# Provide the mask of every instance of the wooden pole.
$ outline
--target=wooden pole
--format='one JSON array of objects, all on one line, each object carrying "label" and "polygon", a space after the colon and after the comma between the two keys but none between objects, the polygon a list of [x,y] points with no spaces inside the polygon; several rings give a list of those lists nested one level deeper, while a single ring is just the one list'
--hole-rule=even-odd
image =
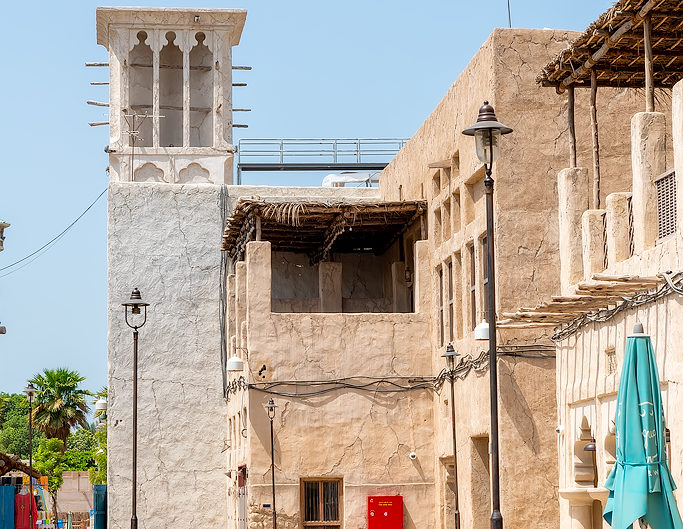
[{"label": "wooden pole", "polygon": [[654,90],[653,67],[653,56],[651,38],[651,18],[649,14],[643,20],[644,45],[645,57],[645,84],[646,106],[646,112],[654,112],[655,108],[654,103]]},{"label": "wooden pole", "polygon": [[574,104],[575,100],[574,95],[574,86],[570,85],[567,89],[568,105],[568,126],[569,140],[570,168],[575,168],[577,165],[576,142],[574,111]]},{"label": "wooden pole", "polygon": [[600,209],[600,173],[599,150],[599,142],[596,101],[597,99],[597,76],[595,71],[591,70],[590,112],[592,137],[593,155],[593,194],[592,209]]}]

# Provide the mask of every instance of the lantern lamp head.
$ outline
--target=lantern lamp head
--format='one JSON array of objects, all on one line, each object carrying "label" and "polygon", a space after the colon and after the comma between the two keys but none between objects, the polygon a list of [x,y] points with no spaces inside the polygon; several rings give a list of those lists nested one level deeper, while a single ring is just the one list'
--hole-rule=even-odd
[{"label": "lantern lamp head", "polygon": [[498,153],[500,136],[514,131],[512,129],[498,122],[493,108],[488,101],[484,101],[484,104],[480,107],[477,122],[461,132],[465,135],[474,136],[477,155],[480,161],[490,168],[496,158]]}]

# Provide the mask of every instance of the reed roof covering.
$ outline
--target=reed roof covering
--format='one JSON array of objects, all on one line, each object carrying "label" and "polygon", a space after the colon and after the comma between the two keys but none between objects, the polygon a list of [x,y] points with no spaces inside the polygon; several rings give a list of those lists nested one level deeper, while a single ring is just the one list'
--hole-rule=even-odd
[{"label": "reed roof covering", "polygon": [[654,87],[669,88],[683,77],[683,0],[619,0],[588,27],[584,33],[577,38],[544,67],[536,82],[544,86],[555,86],[560,91],[569,86],[590,86],[591,69],[595,71],[598,86],[619,87],[643,87],[645,83],[645,62],[643,21],[647,16],[651,17],[651,38],[653,53]]},{"label": "reed roof covering", "polygon": [[239,258],[248,242],[254,239],[259,222],[261,240],[270,241],[274,250],[299,252],[310,254],[312,262],[320,261],[330,252],[367,252],[382,253],[426,211],[427,203],[423,201],[382,202],[378,201],[346,202],[331,203],[307,201],[268,201],[257,199],[240,199],[231,217],[227,219],[221,248],[233,258]]}]

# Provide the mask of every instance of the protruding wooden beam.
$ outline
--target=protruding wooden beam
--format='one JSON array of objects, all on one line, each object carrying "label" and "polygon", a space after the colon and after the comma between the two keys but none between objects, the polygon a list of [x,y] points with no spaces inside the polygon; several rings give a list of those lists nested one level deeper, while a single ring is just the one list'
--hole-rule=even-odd
[{"label": "protruding wooden beam", "polygon": [[568,103],[567,112],[568,125],[569,143],[569,164],[570,168],[575,168],[577,165],[576,140],[575,125],[575,101],[574,86],[570,85],[567,89],[567,98]]},{"label": "protruding wooden beam", "polygon": [[600,173],[599,150],[598,121],[597,123],[597,75],[594,69],[591,69],[590,113],[592,138],[593,156],[593,188],[592,209],[600,209]]},{"label": "protruding wooden beam", "polygon": [[653,66],[654,62],[653,57],[653,53],[651,39],[651,16],[648,14],[643,20],[644,49],[645,59],[645,86],[646,112],[654,112],[655,108],[654,103],[654,83]]},{"label": "protruding wooden beam", "polygon": [[428,168],[450,168],[451,166],[451,161],[452,160],[448,159],[447,160],[443,160],[439,161],[431,162],[428,164]]}]

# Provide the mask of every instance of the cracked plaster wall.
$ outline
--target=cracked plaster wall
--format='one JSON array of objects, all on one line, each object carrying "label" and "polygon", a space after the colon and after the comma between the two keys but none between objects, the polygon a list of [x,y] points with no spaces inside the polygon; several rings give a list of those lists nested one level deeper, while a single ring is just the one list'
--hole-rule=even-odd
[{"label": "cracked plaster wall", "polygon": [[[279,407],[275,419],[275,447],[278,523],[292,529],[299,526],[300,498],[299,490],[301,477],[343,477],[344,527],[362,529],[366,524],[366,496],[374,494],[400,494],[404,497],[406,529],[435,526],[435,464],[433,453],[432,394],[420,391],[403,394],[385,394],[340,390],[323,396],[300,399],[273,396]],[[247,380],[255,381],[330,379],[356,375],[385,376],[427,375],[431,373],[431,362],[419,344],[428,344],[429,326],[426,311],[400,314],[284,314],[271,312],[271,250],[268,242],[248,243],[246,259]],[[228,415],[235,415],[244,402],[248,409],[247,449],[234,453],[234,465],[248,465],[249,526],[267,528],[272,522],[269,510],[261,506],[270,503],[270,452],[269,425],[264,406],[270,396],[250,389],[246,396],[233,396],[228,404]],[[427,272],[429,259],[424,259],[416,273],[416,283]],[[264,363],[267,368],[262,379],[256,372]],[[407,456],[412,450],[419,455],[414,462]],[[235,482],[229,495],[235,494]]]},{"label": "cracked plaster wall", "polygon": [[132,336],[124,321],[121,303],[136,286],[150,302],[147,324],[140,330],[139,358],[138,467],[138,516],[141,529],[165,526],[216,527],[225,519],[225,463],[223,453],[226,415],[221,386],[218,304],[221,225],[219,203],[219,186],[112,182],[109,187],[108,220],[108,344],[109,376],[108,443],[109,457],[108,480],[108,526],[113,529],[128,527],[130,517]]},{"label": "cracked plaster wall", "polygon": [[[559,263],[557,173],[568,165],[567,112],[566,98],[536,84],[535,78],[542,67],[579,34],[567,31],[551,30],[496,29],[487,40],[418,131],[381,174],[379,187],[385,200],[425,198],[429,203],[429,243],[432,256],[431,315],[432,371],[437,372],[444,365],[440,356],[449,337],[440,345],[438,324],[440,299],[438,269],[454,262],[454,346],[459,353],[477,355],[486,348],[473,341],[469,285],[475,283],[477,320],[484,316],[483,292],[484,258],[481,239],[486,230],[481,164],[476,157],[473,139],[460,133],[476,120],[477,112],[485,98],[494,106],[499,120],[515,130],[502,139],[499,159],[493,167],[498,317],[521,306],[533,306],[559,290]],[[556,478],[554,360],[501,359],[499,369],[501,486],[502,512],[507,524],[555,527],[559,518]],[[633,91],[600,89],[598,103],[601,148],[602,196],[630,187],[630,159],[624,157],[630,150],[630,118],[642,101]],[[458,457],[462,524],[468,526],[475,516],[472,491],[475,486],[469,458],[474,437],[489,435],[488,370],[456,382]],[[587,90],[576,90],[576,123],[579,165],[592,166]],[[445,463],[452,454],[447,390],[435,399],[436,455]],[[500,330],[499,344],[548,342],[547,334],[538,331]],[[441,513],[443,526],[452,526],[452,514],[445,508]],[[474,277],[470,275],[469,244],[474,247]],[[445,162],[445,169],[428,168],[433,162]],[[444,281],[443,298],[448,299],[448,282]],[[444,311],[447,337],[448,310]]]}]

